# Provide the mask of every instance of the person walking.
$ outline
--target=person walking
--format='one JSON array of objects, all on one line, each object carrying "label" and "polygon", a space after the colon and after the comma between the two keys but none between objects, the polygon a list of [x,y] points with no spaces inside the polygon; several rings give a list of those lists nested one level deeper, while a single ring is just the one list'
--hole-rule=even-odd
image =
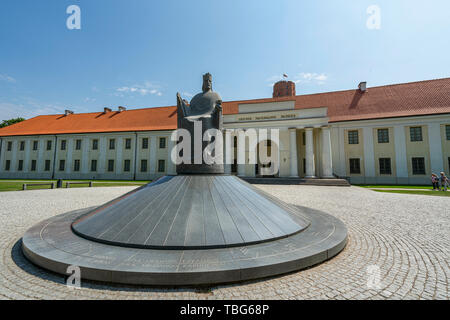
[{"label": "person walking", "polygon": [[442,172],[440,173],[439,182],[439,189],[442,190],[443,188],[443,191],[447,191],[448,181],[447,177],[446,177],[444,172]]},{"label": "person walking", "polygon": [[432,173],[431,178],[432,185],[433,187],[433,191],[439,191],[439,181],[438,183],[439,179],[438,176],[436,174]]}]

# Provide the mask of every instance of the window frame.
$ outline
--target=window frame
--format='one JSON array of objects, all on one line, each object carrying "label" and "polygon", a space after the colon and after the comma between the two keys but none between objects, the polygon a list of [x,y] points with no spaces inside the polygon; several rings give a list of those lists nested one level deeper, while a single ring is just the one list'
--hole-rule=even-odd
[{"label": "window frame", "polygon": [[114,159],[109,159],[108,162],[107,172],[114,172]]},{"label": "window frame", "polygon": [[51,160],[47,159],[46,158],[44,165],[44,171],[50,171],[51,165]]},{"label": "window frame", "polygon": [[10,171],[11,165],[11,160],[7,159],[5,162],[5,171]]},{"label": "window frame", "polygon": [[[377,139],[378,143],[390,143],[389,130],[389,128],[380,128],[378,129],[377,130]],[[382,135],[379,134],[383,132],[383,134]],[[387,134],[384,135],[384,132],[385,133]]]},{"label": "window frame", "polygon": [[80,159],[74,159],[74,170],[72,171],[77,172],[81,171],[80,170],[81,164]]},{"label": "window frame", "polygon": [[23,161],[21,158],[18,162],[18,167],[17,171],[23,171]]},{"label": "window frame", "polygon": [[32,151],[33,149],[33,151],[37,151],[38,149],[39,142],[38,140],[34,140],[33,143]]},{"label": "window frame", "polygon": [[92,139],[92,150],[98,150],[99,140],[97,139]]},{"label": "window frame", "polygon": [[[361,174],[361,159],[359,158],[349,158],[349,173],[352,174]],[[352,167],[352,162],[358,163],[358,168],[357,166],[358,172],[354,171],[355,167],[353,165]],[[353,168],[353,172],[352,170]]]},{"label": "window frame", "polygon": [[20,141],[19,146],[19,151],[24,151],[25,149],[25,141]]},{"label": "window frame", "polygon": [[445,125],[445,128],[446,140],[448,140],[449,142],[450,138],[450,125]]},{"label": "window frame", "polygon": [[[159,159],[158,162],[158,172],[164,172],[166,171],[166,167],[165,160],[163,159]],[[161,164],[163,164],[163,167],[161,171],[161,168]]]},{"label": "window frame", "polygon": [[37,160],[33,159],[31,161],[30,167],[30,171],[36,171],[37,165]]},{"label": "window frame", "polygon": [[63,151],[65,151],[67,147],[67,141],[65,140],[61,140],[60,146],[60,150]]},{"label": "window frame", "polygon": [[[413,126],[415,127],[410,127],[410,142],[422,142],[423,140],[423,131],[421,126]],[[420,133],[420,138],[418,133],[418,132]],[[417,132],[415,131],[418,129],[419,129]],[[416,132],[413,132],[414,131]]]},{"label": "window frame", "polygon": [[348,144],[351,145],[355,145],[359,144],[359,130],[349,130],[347,134],[348,136]]},{"label": "window frame", "polygon": [[[412,157],[411,160],[411,164],[412,174],[415,175],[426,175],[426,170],[425,157]],[[420,161],[418,160],[422,160],[423,170],[417,171],[417,161]],[[416,160],[416,165],[415,163]]]},{"label": "window frame", "polygon": [[46,151],[51,151],[52,149],[52,140],[47,140],[46,149]]},{"label": "window frame", "polygon": [[59,167],[58,171],[65,171],[65,159],[60,159],[59,163]]},{"label": "window frame", "polygon": [[[147,172],[148,170],[148,163],[147,159],[141,159],[140,168],[140,172]],[[145,167],[144,165],[145,162]]]},{"label": "window frame", "polygon": [[110,140],[109,138],[109,150],[115,150],[115,138],[111,138]]},{"label": "window frame", "polygon": [[[165,149],[167,144],[166,139],[166,137],[159,137],[159,149]],[[164,141],[164,145],[162,147],[162,143],[160,142]]]},{"label": "window frame", "polygon": [[75,142],[75,150],[81,150],[82,146],[82,140],[80,139],[76,139]]},{"label": "window frame", "polygon": [[12,141],[8,141],[7,144],[7,151],[12,151],[12,146],[13,142]]},{"label": "window frame", "polygon": [[131,138],[125,138],[125,148],[126,150],[130,150],[131,148]]},{"label": "window frame", "polygon": [[97,159],[91,159],[91,163],[90,170],[92,172],[97,172]]},{"label": "window frame", "polygon": [[148,149],[149,147],[149,141],[148,141],[149,139],[145,137],[143,139],[142,137],[141,148],[144,149]]},{"label": "window frame", "polygon": [[131,160],[129,159],[125,159],[124,162],[124,167],[123,171],[126,172],[130,172],[131,170]]},{"label": "window frame", "polygon": [[[382,175],[392,175],[392,163],[391,158],[379,158],[379,174]],[[388,167],[385,165],[388,164]]]}]

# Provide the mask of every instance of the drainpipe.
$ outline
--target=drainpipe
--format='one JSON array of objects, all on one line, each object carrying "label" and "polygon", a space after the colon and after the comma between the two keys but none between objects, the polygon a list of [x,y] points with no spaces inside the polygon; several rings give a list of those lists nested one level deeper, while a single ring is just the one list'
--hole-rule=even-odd
[{"label": "drainpipe", "polygon": [[137,132],[135,132],[135,147],[134,164],[134,176],[133,180],[136,180],[137,166],[137,153],[138,139]]},{"label": "drainpipe", "polygon": [[55,135],[55,141],[54,150],[53,167],[52,179],[55,179],[55,173],[56,159],[57,143],[57,135]]}]

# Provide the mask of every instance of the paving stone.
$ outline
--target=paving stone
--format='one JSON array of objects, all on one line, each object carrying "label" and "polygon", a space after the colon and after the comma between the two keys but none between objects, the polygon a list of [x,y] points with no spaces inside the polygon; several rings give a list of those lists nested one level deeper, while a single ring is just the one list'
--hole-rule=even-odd
[{"label": "paving stone", "polygon": [[[450,198],[413,195],[379,193],[356,187],[345,188],[337,187],[258,185],[261,189],[290,203],[328,212],[342,220],[348,228],[349,240],[345,249],[336,257],[313,268],[273,278],[228,285],[215,286],[207,293],[199,292],[198,288],[170,288],[108,285],[83,281],[80,290],[67,288],[63,276],[47,272],[29,263],[21,253],[19,240],[27,229],[40,221],[65,212],[102,204],[126,192],[131,191],[133,187],[84,188],[6,192],[0,193],[0,291],[0,299],[199,299],[388,299],[433,299],[448,300],[450,271],[448,266],[450,242],[450,220],[446,208],[450,208]],[[367,287],[369,266],[379,266],[381,282],[378,289]],[[391,294],[383,296],[383,289]]]}]

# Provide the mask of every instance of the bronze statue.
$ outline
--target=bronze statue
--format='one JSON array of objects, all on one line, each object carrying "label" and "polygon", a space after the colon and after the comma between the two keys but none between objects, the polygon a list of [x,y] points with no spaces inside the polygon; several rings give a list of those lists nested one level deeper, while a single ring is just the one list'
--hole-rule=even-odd
[{"label": "bronze statue", "polygon": [[[182,99],[179,93],[177,93],[177,103],[178,129],[182,128],[188,130],[192,137],[191,141],[192,159],[191,164],[181,164],[177,165],[177,173],[223,173],[223,164],[207,164],[203,162],[200,164],[194,164],[194,122],[201,121],[202,127],[202,137],[207,129],[213,129],[222,130],[223,126],[222,111],[222,100],[220,96],[217,92],[212,91],[212,76],[209,72],[203,75],[203,81],[202,92],[194,96],[189,105],[186,100]],[[207,140],[202,142],[202,152],[208,144]]]},{"label": "bronze statue", "polygon": [[182,99],[179,93],[177,93],[177,105],[180,116],[181,114],[181,119],[186,119],[190,121],[198,120],[202,118],[206,118],[210,117],[215,113],[221,112],[222,108],[222,101],[220,95],[216,92],[212,91],[212,76],[210,73],[206,73],[203,77],[203,81],[202,92],[194,96],[189,105],[186,100]]}]

